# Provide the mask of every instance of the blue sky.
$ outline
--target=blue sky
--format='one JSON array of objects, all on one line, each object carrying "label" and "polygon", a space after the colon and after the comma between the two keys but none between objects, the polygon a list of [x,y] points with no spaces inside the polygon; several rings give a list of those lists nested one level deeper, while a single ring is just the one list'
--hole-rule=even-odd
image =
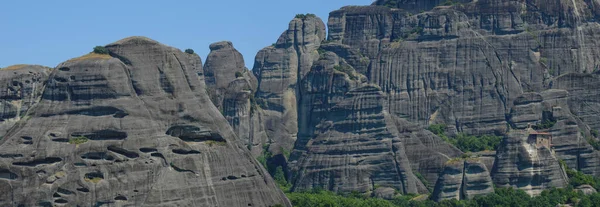
[{"label": "blue sky", "polygon": [[266,0],[250,1],[246,0],[214,1],[201,1],[183,0],[179,1],[131,0],[113,0],[93,1],[71,0],[17,0],[2,2],[0,9],[0,68],[16,64],[37,64],[54,67],[61,62],[90,52],[94,46],[108,44],[129,36],[145,36],[180,49],[192,48],[201,56],[204,61],[209,51],[208,47],[210,43],[229,39],[244,56],[247,65],[251,70],[255,54],[261,49],[272,44],[287,27],[290,20],[298,13],[313,13],[327,21],[328,13],[345,5],[369,5],[371,0],[304,0],[300,1],[282,0]]}]

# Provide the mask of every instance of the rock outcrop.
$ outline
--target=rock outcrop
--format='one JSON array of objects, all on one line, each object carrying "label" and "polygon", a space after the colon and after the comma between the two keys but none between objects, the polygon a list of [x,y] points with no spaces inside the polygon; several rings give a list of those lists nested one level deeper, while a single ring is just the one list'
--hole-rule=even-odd
[{"label": "rock outcrop", "polygon": [[299,115],[305,112],[299,111],[298,104],[302,96],[299,93],[299,86],[301,81],[310,70],[314,61],[319,60],[319,54],[317,50],[326,37],[325,25],[321,19],[313,15],[304,15],[293,19],[290,23],[288,29],[282,34],[274,45],[265,48],[258,52],[256,57],[253,71],[256,77],[260,79],[256,95],[257,103],[264,111],[264,117],[263,121],[270,143],[270,150],[276,153],[281,153],[281,149],[291,150],[293,147],[298,135],[298,125]]},{"label": "rock outcrop", "polygon": [[490,174],[485,165],[477,158],[468,158],[464,160],[460,159],[456,159],[448,161],[436,184],[436,186],[432,195],[431,199],[438,202],[443,200],[450,199],[462,200],[465,199],[471,199],[478,195],[483,195],[494,192],[494,186],[491,179]]},{"label": "rock outcrop", "polygon": [[38,102],[41,96],[47,79],[51,69],[47,67],[34,65],[15,65],[0,69],[0,137],[4,136],[10,128],[23,119],[24,122],[28,118],[27,111]]},{"label": "rock outcrop", "polygon": [[201,60],[197,55],[184,53],[179,50],[142,37],[130,37],[105,46],[111,55],[90,54],[61,63],[50,76],[40,102],[28,112],[31,118],[12,129],[0,142],[0,206],[50,206],[54,205],[75,206],[166,206],[270,206],[278,204],[291,206],[285,197],[265,171],[237,141],[236,135],[206,94]]},{"label": "rock outcrop", "polygon": [[585,137],[589,130],[584,122],[568,110],[573,103],[569,100],[571,96],[567,90],[552,89],[538,93],[532,92],[523,94],[515,100],[514,105],[509,116],[509,122],[513,128],[520,130],[526,129],[528,125],[534,125],[542,131],[550,133],[553,137],[552,142],[552,148],[556,153],[557,158],[565,161],[568,167],[579,170],[585,173],[600,176],[600,152],[594,150]]},{"label": "rock outcrop", "polygon": [[253,152],[254,156],[260,155],[267,141],[266,132],[262,121],[263,113],[262,109],[257,105],[254,96],[257,89],[257,78],[245,66],[244,60],[242,56],[233,46],[231,42],[226,41],[210,44],[211,51],[203,68],[208,93],[212,101],[222,113],[234,130],[238,137],[241,144],[245,146]]},{"label": "rock outcrop", "polygon": [[511,187],[523,190],[531,195],[538,195],[544,190],[549,189],[554,187],[559,188],[568,186],[568,179],[564,169],[560,166],[559,161],[551,148],[536,146],[536,141],[532,139],[531,134],[523,130],[514,130],[507,134],[497,152],[495,164],[492,174],[494,182],[498,187]]},{"label": "rock outcrop", "polygon": [[[362,72],[366,72],[370,61],[358,50],[339,43],[325,43],[312,48],[314,56],[311,63],[301,67],[298,82],[288,86],[294,95],[283,109],[292,105],[298,113],[298,117],[287,117],[289,123],[295,122],[297,130],[294,148],[287,164],[290,171],[289,181],[294,184],[293,190],[298,191],[318,187],[333,191],[346,192],[355,191],[367,193],[372,192],[379,187],[395,189],[404,194],[411,193],[428,193],[427,187],[413,172],[419,172],[436,181],[444,162],[451,157],[460,156],[460,151],[444,143],[440,138],[401,118],[389,114],[386,94],[377,85],[369,84]],[[257,61],[264,60],[266,51],[274,50],[268,55],[283,53],[283,56],[295,56],[295,51],[284,51],[276,45],[259,52],[255,69],[259,82],[259,90],[256,97],[259,104],[268,113],[268,108],[274,108],[272,99],[267,97],[275,97],[273,93],[268,96],[261,89],[263,83],[271,84],[275,81],[283,81],[272,76],[284,72],[277,64],[266,64]],[[275,144],[285,142],[285,136],[269,136]],[[296,18],[290,24],[295,25],[300,18]],[[275,145],[285,150],[286,145]],[[405,145],[409,145],[412,149],[406,149]],[[315,18],[307,15],[308,19]]]}]

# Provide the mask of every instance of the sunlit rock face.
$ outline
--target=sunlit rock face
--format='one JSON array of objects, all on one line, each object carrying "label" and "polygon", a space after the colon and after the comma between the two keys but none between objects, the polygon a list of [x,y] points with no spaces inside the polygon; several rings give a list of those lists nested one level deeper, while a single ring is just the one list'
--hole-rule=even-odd
[{"label": "sunlit rock face", "polygon": [[61,63],[49,76],[39,102],[28,111],[28,119],[23,119],[8,132],[0,142],[0,205],[5,206],[96,206],[111,205],[126,206],[268,206],[277,204],[290,205],[284,195],[246,149],[238,143],[237,137],[225,119],[211,102],[205,88],[202,64],[199,57],[142,37],[131,37],[106,45],[109,55],[91,54]]}]

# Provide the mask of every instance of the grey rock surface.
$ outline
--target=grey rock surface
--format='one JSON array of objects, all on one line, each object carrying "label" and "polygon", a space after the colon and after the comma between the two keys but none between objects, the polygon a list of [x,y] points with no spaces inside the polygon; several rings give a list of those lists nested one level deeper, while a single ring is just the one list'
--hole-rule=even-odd
[{"label": "grey rock surface", "polygon": [[211,51],[203,68],[204,72],[207,91],[210,96],[212,101],[222,113],[237,135],[241,144],[251,150],[254,156],[257,157],[262,154],[263,146],[267,143],[266,131],[262,122],[263,116],[263,110],[256,103],[254,96],[257,90],[257,80],[253,73],[246,68],[242,55],[234,48],[232,43],[227,41],[210,44]]},{"label": "grey rock surface", "polygon": [[303,18],[295,18],[290,22],[287,30],[283,32],[275,44],[259,51],[256,57],[253,71],[255,75],[260,81],[256,95],[257,103],[264,111],[264,116],[263,120],[269,141],[271,144],[269,149],[277,154],[281,154],[281,149],[291,150],[293,147],[298,135],[298,127],[299,112],[298,108],[299,96],[299,84],[304,77],[310,70],[314,61],[319,60],[319,54],[317,50],[326,37],[325,25],[321,19],[312,15],[308,15]]},{"label": "grey rock surface", "polygon": [[530,195],[538,195],[543,191],[554,187],[559,188],[568,186],[568,178],[564,170],[560,165],[558,159],[553,150],[546,147],[537,147],[535,143],[532,143],[528,132],[524,130],[513,130],[507,134],[497,152],[496,157],[495,166],[491,173],[494,183],[499,187],[511,187],[523,190]]},{"label": "grey rock surface", "polygon": [[495,192],[494,191],[494,186],[490,176],[490,174],[485,165],[477,158],[467,158],[466,160],[460,159],[456,159],[448,161],[436,184],[434,191],[431,197],[434,201],[440,201],[450,199],[462,200],[465,199],[471,199],[478,195],[483,195]]},{"label": "grey rock surface", "polygon": [[15,65],[0,69],[0,137],[2,137],[16,124],[23,119],[28,119],[27,111],[37,103],[38,103],[43,91],[47,79],[51,69],[47,67],[35,65]]},{"label": "grey rock surface", "polygon": [[206,92],[201,60],[197,55],[188,54],[143,37],[131,37],[107,45],[110,55],[91,54],[61,63],[50,76],[41,100],[29,113],[31,118],[22,124],[14,127],[0,142],[0,171],[0,206],[52,206],[271,206],[276,204],[291,205],[285,196],[278,188],[266,172],[237,141],[237,137],[225,119],[211,102]]}]

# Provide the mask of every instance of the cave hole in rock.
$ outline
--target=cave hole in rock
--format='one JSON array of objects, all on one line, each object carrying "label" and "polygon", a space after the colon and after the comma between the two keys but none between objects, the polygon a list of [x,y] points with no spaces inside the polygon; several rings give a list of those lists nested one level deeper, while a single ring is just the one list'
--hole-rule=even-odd
[{"label": "cave hole in rock", "polygon": [[55,199],[55,203],[61,204],[65,204],[69,202],[65,199],[61,198],[56,200]]},{"label": "cave hole in rock", "polygon": [[166,133],[168,135],[180,138],[182,140],[188,142],[202,142],[206,141],[227,142],[219,133],[213,132],[211,130],[204,127],[200,127],[191,125],[176,125],[178,126],[173,126],[168,129]]},{"label": "cave hole in rock", "polygon": [[52,164],[57,163],[62,161],[62,158],[54,157],[47,157],[47,158],[32,160],[34,161],[24,162],[14,162],[13,165],[22,166],[33,167],[39,165]]},{"label": "cave hole in rock", "polygon": [[115,153],[123,155],[129,158],[138,158],[139,156],[139,154],[135,152],[124,149],[119,147],[114,146],[110,146],[106,148]]},{"label": "cave hole in rock", "polygon": [[123,140],[127,138],[127,133],[119,131],[113,130],[99,130],[101,131],[97,131],[89,133],[80,132],[71,134],[71,137],[86,137],[87,139],[99,141],[108,140]]},{"label": "cave hole in rock", "polygon": [[82,192],[86,193],[91,191],[90,190],[86,188],[80,187],[82,188],[78,188],[75,190]]},{"label": "cave hole in rock", "polygon": [[139,150],[144,153],[146,153],[157,152],[158,150],[154,148],[140,148]]},{"label": "cave hole in rock", "polygon": [[121,195],[117,196],[113,199],[115,200],[120,201],[127,201],[127,198],[125,196]]},{"label": "cave hole in rock", "polygon": [[61,71],[70,71],[70,68],[66,67],[62,67],[58,69]]},{"label": "cave hole in rock", "polygon": [[172,152],[176,154],[186,155],[195,154],[200,154],[200,152],[196,150],[192,150],[180,149],[173,149]]}]

